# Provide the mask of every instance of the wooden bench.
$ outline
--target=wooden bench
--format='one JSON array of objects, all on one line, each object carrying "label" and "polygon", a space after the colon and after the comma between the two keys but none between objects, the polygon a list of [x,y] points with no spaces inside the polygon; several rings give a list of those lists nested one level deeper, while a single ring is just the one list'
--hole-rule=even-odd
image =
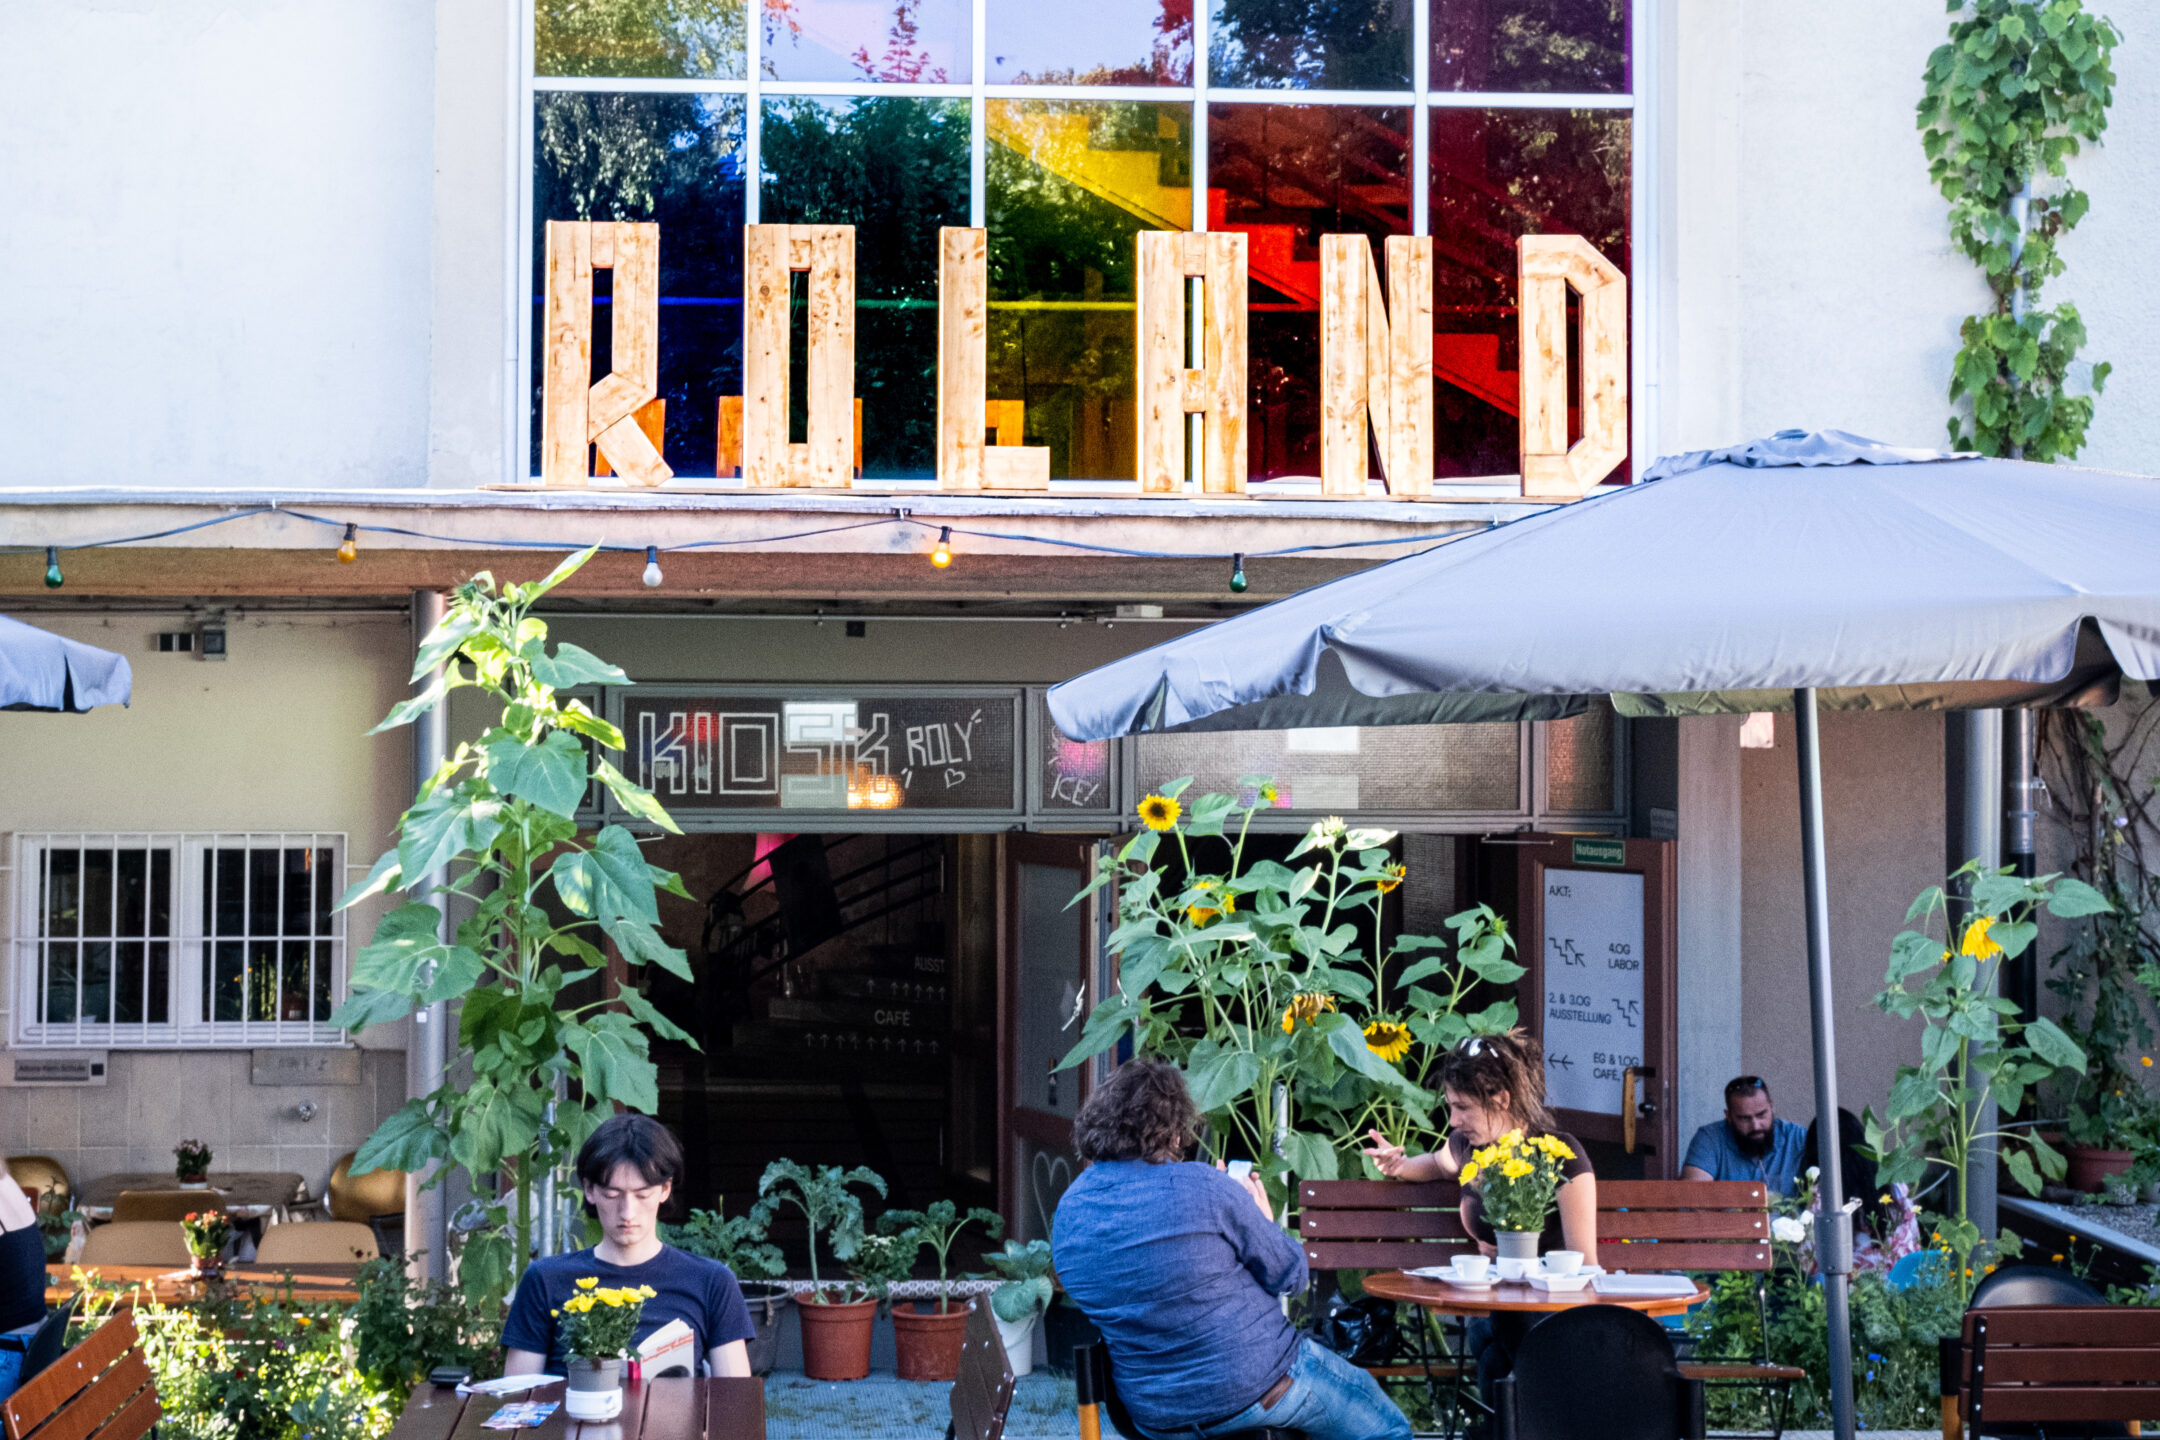
[{"label": "wooden bench", "polygon": [[991,1313],[987,1296],[976,1305],[967,1322],[958,1372],[949,1396],[950,1416],[946,1440],[1001,1440],[1017,1384],[1010,1360]]},{"label": "wooden bench", "polygon": [[82,1343],[64,1353],[0,1405],[0,1420],[7,1440],[75,1440],[95,1434],[96,1440],[140,1440],[162,1416],[154,1380],[145,1360],[130,1310],[116,1313]]},{"label": "wooden bench", "polygon": [[1942,1341],[1942,1434],[1945,1440],[1958,1440],[1967,1431],[1976,1438],[2013,1426],[2029,1434],[2035,1426],[2122,1423],[2136,1436],[2145,1420],[2160,1419],[2160,1309],[2132,1306],[2036,1305],[1979,1308],[1965,1313],[1961,1337]]}]

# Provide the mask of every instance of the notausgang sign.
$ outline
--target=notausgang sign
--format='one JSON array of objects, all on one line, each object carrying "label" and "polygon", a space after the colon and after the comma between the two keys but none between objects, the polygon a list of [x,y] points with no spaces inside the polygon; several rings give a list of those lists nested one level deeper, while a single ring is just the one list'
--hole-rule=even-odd
[{"label": "notausgang sign", "polygon": [[[737,467],[750,488],[848,488],[859,463],[859,404],[854,395],[855,239],[853,226],[746,225],[742,395],[720,397],[715,421],[723,472]],[[597,473],[649,488],[673,477],[661,450],[665,402],[658,396],[659,225],[601,221],[547,222],[540,479],[548,486],[583,486]],[[1143,494],[1183,494],[1192,475],[1204,494],[1242,494],[1247,470],[1247,240],[1243,234],[1143,231],[1136,236],[1138,461]],[[1432,240],[1389,237],[1378,263],[1365,236],[1329,235],[1321,239],[1321,490],[1329,498],[1364,498],[1371,442],[1391,496],[1431,494],[1434,466]],[[1606,477],[1627,453],[1627,278],[1579,235],[1533,235],[1518,240],[1521,490],[1528,499],[1573,500]],[[1026,445],[987,392],[987,232],[948,226],[939,232],[936,474],[943,490],[1047,490],[1049,451]],[[790,440],[792,274],[807,275],[806,439]],[[610,374],[592,380],[594,273],[612,270]],[[1578,297],[1577,375],[1570,379],[1568,294]],[[1579,400],[1581,437],[1570,443],[1571,397]]]}]

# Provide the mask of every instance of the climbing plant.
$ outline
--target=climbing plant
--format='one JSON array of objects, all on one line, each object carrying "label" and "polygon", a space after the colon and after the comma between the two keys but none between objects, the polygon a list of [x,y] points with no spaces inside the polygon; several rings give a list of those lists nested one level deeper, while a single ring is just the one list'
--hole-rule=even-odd
[{"label": "climbing plant", "polygon": [[2090,208],[2088,194],[2067,180],[2066,160],[2105,132],[2114,79],[2110,61],[2121,32],[2109,19],[2086,12],[2081,0],[1952,0],[1950,38],[1929,57],[1918,117],[1932,178],[1949,203],[1953,242],[1986,273],[1995,301],[1987,312],[1965,318],[1949,391],[1951,402],[1967,401],[1970,415],[1949,420],[1949,436],[1955,448],[2046,461],[2074,457],[2081,448],[2110,365],[2093,363],[2090,394],[2071,394],[2065,386],[2087,333],[2077,308],[2067,300],[2045,309],[2039,303],[2043,284],[2064,272],[2058,242]]}]

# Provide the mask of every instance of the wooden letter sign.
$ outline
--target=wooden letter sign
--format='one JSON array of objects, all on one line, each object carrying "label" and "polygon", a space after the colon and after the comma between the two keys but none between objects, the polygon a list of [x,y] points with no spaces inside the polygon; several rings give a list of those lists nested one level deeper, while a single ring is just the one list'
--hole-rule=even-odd
[{"label": "wooden letter sign", "polygon": [[1383,300],[1368,240],[1362,235],[1322,236],[1322,412],[1321,465],[1322,495],[1337,498],[1363,498],[1367,492],[1367,428],[1370,423],[1391,497],[1430,494],[1434,465],[1432,247],[1430,238],[1390,237],[1384,242],[1388,273],[1387,299]]},{"label": "wooden letter sign", "polygon": [[[1049,449],[1020,445],[1024,414],[1022,401],[987,401],[987,289],[986,232],[980,228],[942,227],[939,233],[937,420],[936,468],[941,490],[1048,489]],[[986,427],[998,430],[997,446],[985,446]]]},{"label": "wooden letter sign", "polygon": [[[584,486],[592,473],[590,450],[595,445],[611,470],[633,484],[655,487],[673,476],[646,431],[654,416],[639,414],[657,401],[658,224],[625,222],[549,221],[546,228],[545,358],[543,368],[541,478],[546,486]],[[593,270],[613,269],[611,373],[595,385],[591,381]]]},{"label": "wooden letter sign", "polygon": [[[1246,478],[1247,237],[1243,234],[1142,231],[1137,236],[1139,474],[1142,493],[1176,493],[1185,487],[1188,413],[1203,415],[1203,438],[1197,470],[1204,493],[1244,493]],[[1186,368],[1186,278],[1200,277],[1196,367]]]},{"label": "wooden letter sign", "polygon": [[[1528,235],[1519,240],[1519,313],[1521,356],[1520,440],[1523,495],[1528,499],[1574,500],[1605,478],[1628,453],[1626,373],[1628,308],[1626,277],[1582,237],[1573,235]],[[1580,297],[1581,330],[1580,351],[1582,439],[1569,447],[1566,291],[1572,287]]]},{"label": "wooden letter sign", "polygon": [[[852,478],[855,311],[854,227],[822,225],[746,225],[745,234],[744,396],[741,429],[744,480],[751,487],[848,487]],[[789,442],[790,364],[790,273],[808,272],[807,442]]]}]

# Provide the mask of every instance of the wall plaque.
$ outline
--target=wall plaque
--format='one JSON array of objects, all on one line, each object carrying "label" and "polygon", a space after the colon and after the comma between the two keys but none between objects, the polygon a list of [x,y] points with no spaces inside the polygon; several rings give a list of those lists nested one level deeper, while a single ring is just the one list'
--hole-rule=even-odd
[{"label": "wall plaque", "polygon": [[279,1086],[359,1085],[362,1081],[361,1051],[350,1047],[278,1047],[254,1049],[251,1053],[251,1083],[256,1086]]}]

